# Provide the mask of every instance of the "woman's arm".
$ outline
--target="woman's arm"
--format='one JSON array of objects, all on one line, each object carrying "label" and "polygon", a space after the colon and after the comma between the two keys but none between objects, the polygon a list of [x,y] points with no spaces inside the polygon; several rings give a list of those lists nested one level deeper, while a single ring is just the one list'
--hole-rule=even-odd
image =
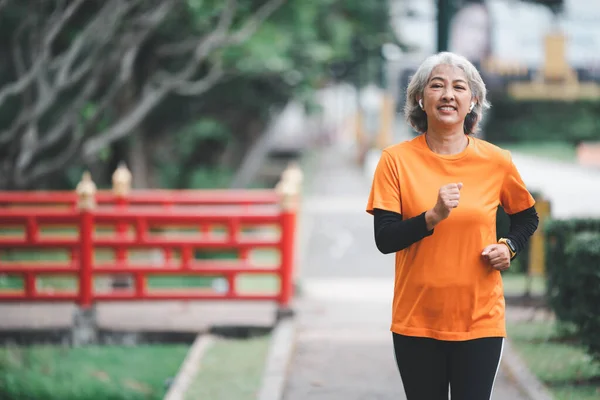
[{"label": "woman's arm", "polygon": [[511,240],[516,249],[517,254],[524,249],[529,239],[537,229],[539,221],[539,218],[534,206],[533,206],[525,210],[511,215],[509,213],[510,225],[509,233],[505,237]]},{"label": "woman's arm", "polygon": [[397,252],[424,238],[433,234],[433,230],[428,230],[427,227],[425,212],[415,217],[403,220],[401,214],[394,212],[375,208],[373,211],[374,215],[374,230],[376,246],[381,253],[386,254]]}]

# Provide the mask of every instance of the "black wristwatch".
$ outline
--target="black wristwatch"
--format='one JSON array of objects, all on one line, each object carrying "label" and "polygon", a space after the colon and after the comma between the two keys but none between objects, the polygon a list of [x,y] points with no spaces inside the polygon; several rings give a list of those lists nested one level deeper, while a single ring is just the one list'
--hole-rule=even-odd
[{"label": "black wristwatch", "polygon": [[511,260],[516,256],[516,248],[510,239],[504,238],[502,238],[498,240],[498,244],[499,243],[505,244],[508,248],[510,252],[510,256]]}]

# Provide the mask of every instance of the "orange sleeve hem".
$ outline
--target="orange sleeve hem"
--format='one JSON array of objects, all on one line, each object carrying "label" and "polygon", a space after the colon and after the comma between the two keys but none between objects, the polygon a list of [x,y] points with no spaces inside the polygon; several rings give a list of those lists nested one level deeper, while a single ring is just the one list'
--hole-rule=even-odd
[{"label": "orange sleeve hem", "polygon": [[399,204],[395,204],[392,202],[387,202],[377,201],[379,202],[374,202],[371,205],[367,206],[366,210],[369,214],[373,214],[373,210],[377,208],[378,209],[395,212],[401,214],[401,210],[400,209]]}]

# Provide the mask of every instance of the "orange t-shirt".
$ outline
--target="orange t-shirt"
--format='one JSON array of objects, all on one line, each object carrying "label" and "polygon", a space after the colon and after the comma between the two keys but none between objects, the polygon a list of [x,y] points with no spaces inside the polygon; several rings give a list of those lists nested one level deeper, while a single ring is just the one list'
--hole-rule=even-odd
[{"label": "orange t-shirt", "polygon": [[418,216],[436,205],[439,188],[450,183],[463,182],[458,207],[452,210],[449,216],[435,227],[432,235],[426,237],[395,254],[395,283],[391,331],[399,334],[455,341],[495,336],[505,337],[505,304],[501,273],[491,268],[481,254],[485,246],[496,243],[496,210],[501,204],[509,215],[531,208],[535,203],[512,161],[510,153],[482,140],[470,137],[467,148],[459,154],[442,155],[431,152],[422,134],[413,139],[384,149],[375,172],[366,211],[372,214],[374,207],[399,213],[406,219]]}]

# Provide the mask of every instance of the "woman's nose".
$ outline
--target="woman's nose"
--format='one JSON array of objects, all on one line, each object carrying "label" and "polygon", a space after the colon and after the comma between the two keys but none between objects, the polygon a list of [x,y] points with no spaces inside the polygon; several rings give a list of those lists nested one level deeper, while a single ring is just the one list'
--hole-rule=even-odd
[{"label": "woman's nose", "polygon": [[453,90],[449,89],[446,89],[442,94],[442,98],[445,100],[453,100],[454,98],[454,94]]}]

